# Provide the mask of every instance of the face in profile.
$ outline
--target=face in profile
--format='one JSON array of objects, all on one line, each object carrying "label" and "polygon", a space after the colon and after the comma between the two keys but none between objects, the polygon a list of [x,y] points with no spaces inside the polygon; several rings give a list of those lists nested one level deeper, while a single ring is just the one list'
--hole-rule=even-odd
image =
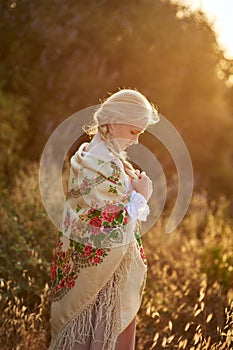
[{"label": "face in profile", "polygon": [[119,145],[121,150],[123,150],[130,146],[130,145],[137,144],[139,136],[146,130],[134,125],[118,123],[112,123],[110,124],[109,125],[109,132],[112,138],[116,139]]}]

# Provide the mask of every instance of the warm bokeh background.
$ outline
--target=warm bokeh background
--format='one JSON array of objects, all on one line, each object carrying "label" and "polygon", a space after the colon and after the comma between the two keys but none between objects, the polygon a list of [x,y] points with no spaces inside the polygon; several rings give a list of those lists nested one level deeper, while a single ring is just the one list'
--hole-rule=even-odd
[{"label": "warm bokeh background", "polygon": [[152,144],[147,133],[141,139],[157,156],[166,174],[169,189],[166,207],[160,220],[150,232],[143,237],[149,265],[148,281],[143,304],[138,318],[137,349],[230,349],[232,336],[233,262],[232,222],[233,218],[233,88],[231,84],[233,72],[233,61],[224,57],[224,53],[219,47],[213,29],[202,12],[190,13],[186,8],[161,0],[119,1],[37,1],[22,0],[16,2],[5,0],[0,3],[0,29],[1,45],[0,68],[0,140],[1,144],[0,163],[0,185],[1,193],[0,216],[0,252],[1,304],[0,339],[1,349],[46,349],[49,342],[49,302],[48,298],[49,266],[57,233],[42,206],[38,186],[39,159],[46,141],[51,133],[62,120],[81,109],[98,103],[119,88],[135,88],[145,94],[147,98],[159,107],[159,111],[176,127],[187,145],[193,162],[195,181],[193,198],[186,216],[180,226],[170,235],[165,234],[165,224],[174,203],[176,192],[176,174],[173,161],[163,145],[158,142]]}]

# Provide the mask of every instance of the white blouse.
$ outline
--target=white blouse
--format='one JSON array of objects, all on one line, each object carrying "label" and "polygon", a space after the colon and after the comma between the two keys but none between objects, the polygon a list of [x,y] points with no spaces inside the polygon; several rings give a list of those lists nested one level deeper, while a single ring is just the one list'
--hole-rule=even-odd
[{"label": "white blouse", "polygon": [[[131,194],[130,200],[128,204],[126,206],[127,211],[133,221],[137,219],[141,221],[146,221],[147,217],[150,212],[150,210],[146,200],[144,196],[134,190],[133,190]],[[126,179],[126,190],[128,193],[131,189],[131,186],[129,176],[127,176]]]}]

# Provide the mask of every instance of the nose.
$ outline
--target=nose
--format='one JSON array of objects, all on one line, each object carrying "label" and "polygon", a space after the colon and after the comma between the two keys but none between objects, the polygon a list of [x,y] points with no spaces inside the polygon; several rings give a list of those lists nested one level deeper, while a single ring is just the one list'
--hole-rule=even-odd
[{"label": "nose", "polygon": [[132,139],[130,143],[132,146],[134,144],[138,144],[138,138],[134,138],[136,139]]},{"label": "nose", "polygon": [[135,144],[138,144],[138,136],[135,136],[133,140],[134,145]]},{"label": "nose", "polygon": [[138,144],[138,136],[136,135],[132,136],[131,136],[130,140],[131,138],[130,145],[137,144]]}]

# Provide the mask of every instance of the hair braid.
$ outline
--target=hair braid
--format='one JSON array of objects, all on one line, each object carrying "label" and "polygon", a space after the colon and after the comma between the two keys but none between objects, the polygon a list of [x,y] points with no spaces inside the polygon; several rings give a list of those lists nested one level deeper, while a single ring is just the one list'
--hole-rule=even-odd
[{"label": "hair braid", "polygon": [[102,140],[105,141],[106,146],[112,154],[122,161],[125,171],[130,177],[137,178],[137,175],[135,174],[135,170],[128,160],[125,158],[128,157],[127,152],[123,151],[120,151],[118,143],[115,139],[111,138],[111,136],[108,131],[108,126],[109,125],[105,124],[103,125],[99,125],[98,127],[98,131]]},{"label": "hair braid", "polygon": [[98,108],[93,115],[91,125],[84,126],[83,129],[89,136],[94,134],[98,131],[102,140],[106,142],[106,145],[111,153],[122,161],[126,172],[131,177],[136,178],[137,176],[133,167],[127,159],[127,153],[120,150],[118,142],[111,137],[108,129],[108,125],[115,122],[120,123],[125,123],[138,126],[143,129],[150,125],[156,124],[160,118],[157,110],[153,104],[148,101],[146,97],[137,90],[129,89],[123,89],[118,91],[107,98]]}]

